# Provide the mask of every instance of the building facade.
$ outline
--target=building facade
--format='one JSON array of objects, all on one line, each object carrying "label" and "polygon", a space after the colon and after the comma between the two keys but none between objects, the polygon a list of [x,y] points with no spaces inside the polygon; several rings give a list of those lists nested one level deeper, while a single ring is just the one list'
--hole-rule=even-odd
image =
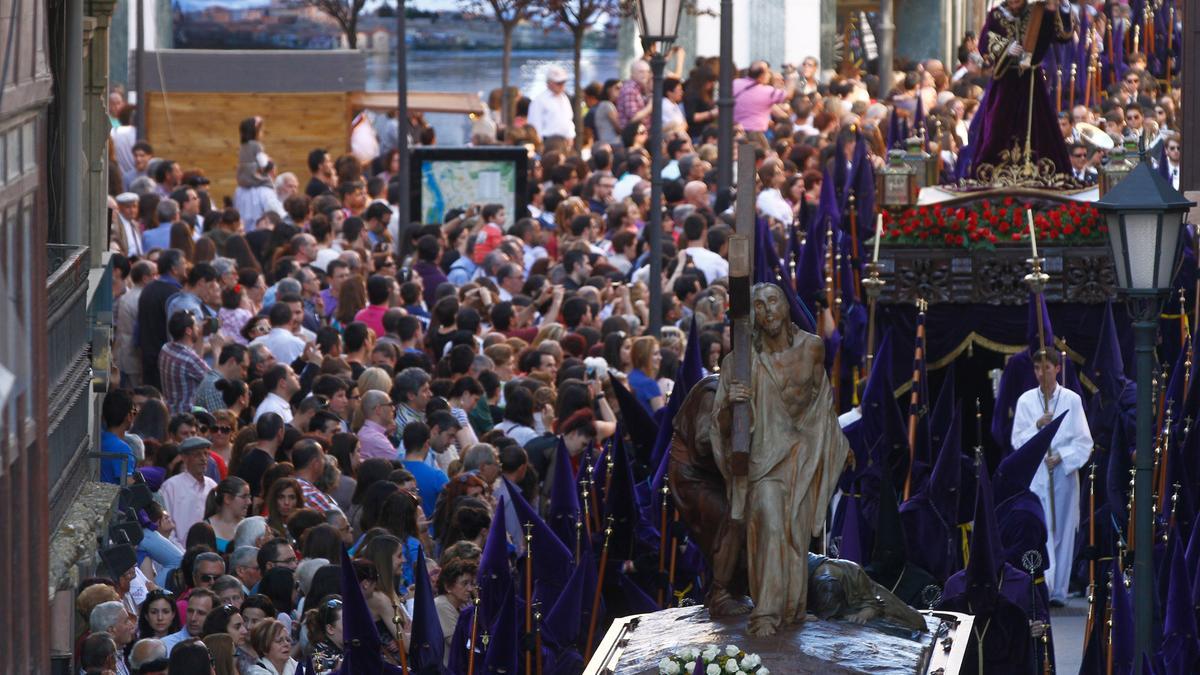
[{"label": "building facade", "polygon": [[[98,322],[112,285],[105,283],[107,140],[108,27],[115,0],[0,0],[0,141],[0,459],[0,579],[6,599],[0,614],[0,673],[70,672],[71,651],[79,624],[73,609],[74,587],[82,576],[94,573],[97,546],[116,496],[116,486],[97,486],[98,464],[92,456],[97,385],[103,389],[103,364],[108,334]],[[80,517],[85,503],[96,512]]]}]

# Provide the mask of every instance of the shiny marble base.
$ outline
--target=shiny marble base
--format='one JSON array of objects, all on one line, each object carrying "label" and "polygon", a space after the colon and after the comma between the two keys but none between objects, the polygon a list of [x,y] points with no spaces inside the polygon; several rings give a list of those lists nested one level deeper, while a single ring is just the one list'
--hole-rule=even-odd
[{"label": "shiny marble base", "polygon": [[751,637],[746,633],[747,617],[711,620],[705,608],[697,606],[671,609],[620,619],[612,625],[584,671],[584,675],[657,675],[659,660],[685,647],[734,644],[749,653],[757,653],[773,675],[836,674],[955,675],[959,670],[972,624],[972,616],[943,612],[923,612],[930,632],[918,633],[875,622],[863,626],[837,620],[815,620],[766,638]]}]

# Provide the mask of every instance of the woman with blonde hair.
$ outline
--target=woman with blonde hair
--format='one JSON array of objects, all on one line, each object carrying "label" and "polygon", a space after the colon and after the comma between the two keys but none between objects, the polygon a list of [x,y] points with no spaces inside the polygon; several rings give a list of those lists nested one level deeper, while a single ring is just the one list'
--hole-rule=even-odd
[{"label": "woman with blonde hair", "polygon": [[659,341],[652,336],[643,336],[634,340],[631,350],[631,358],[632,368],[628,376],[628,384],[639,402],[652,414],[665,404],[664,396],[656,380],[661,360]]},{"label": "woman with blonde hair", "polygon": [[532,342],[530,343],[529,348],[536,349],[544,342],[549,341],[558,342],[567,332],[565,328],[562,324],[555,322],[549,322],[542,325],[539,329]]},{"label": "woman with blonde hair", "polygon": [[368,391],[375,390],[381,391],[385,393],[390,393],[392,386],[392,379],[383,368],[377,367],[369,367],[359,377],[357,381],[358,392],[360,397]]},{"label": "woman with blonde hair", "polygon": [[554,214],[555,228],[557,232],[562,233],[569,232],[569,224],[576,216],[590,214],[590,209],[586,202],[581,198],[576,196],[572,196],[561,202],[556,209]]}]

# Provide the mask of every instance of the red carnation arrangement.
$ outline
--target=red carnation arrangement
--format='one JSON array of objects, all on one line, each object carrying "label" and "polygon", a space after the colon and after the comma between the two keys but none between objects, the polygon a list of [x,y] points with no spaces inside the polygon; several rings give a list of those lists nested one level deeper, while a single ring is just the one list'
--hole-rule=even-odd
[{"label": "red carnation arrangement", "polygon": [[1025,210],[1032,208],[1038,243],[1047,246],[1084,246],[1104,244],[1107,230],[1102,217],[1091,204],[1079,202],[1057,203],[1041,207],[1027,203],[1019,203],[1010,196],[997,203],[985,200],[962,206],[930,205],[908,208],[895,219],[890,212],[883,212],[884,243],[893,246],[911,246],[927,248],[956,248],[993,250],[997,247],[1029,246],[1029,232]]}]

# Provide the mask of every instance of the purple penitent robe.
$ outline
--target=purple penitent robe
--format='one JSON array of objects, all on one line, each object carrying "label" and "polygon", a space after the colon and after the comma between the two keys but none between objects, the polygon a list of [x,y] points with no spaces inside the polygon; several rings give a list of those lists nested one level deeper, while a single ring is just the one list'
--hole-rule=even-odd
[{"label": "purple penitent robe", "polygon": [[[1062,2],[1058,12],[1045,11],[1033,55],[1034,68],[1021,68],[1020,57],[1008,55],[1007,51],[1012,42],[1023,43],[1031,13],[1030,5],[1026,4],[1016,12],[1010,11],[1007,1],[989,11],[979,39],[979,49],[985,60],[992,64],[993,75],[982,108],[977,114],[983,115],[979,144],[968,176],[978,177],[980,164],[1000,165],[1001,153],[1015,146],[1023,150],[1028,130],[1034,163],[1046,158],[1053,161],[1059,173],[1069,173],[1069,160],[1042,69],[1038,66],[1052,41],[1061,42],[1071,41],[1073,34],[1073,20],[1068,3]],[[1035,78],[1032,84],[1032,108],[1030,104],[1031,77]]]}]

